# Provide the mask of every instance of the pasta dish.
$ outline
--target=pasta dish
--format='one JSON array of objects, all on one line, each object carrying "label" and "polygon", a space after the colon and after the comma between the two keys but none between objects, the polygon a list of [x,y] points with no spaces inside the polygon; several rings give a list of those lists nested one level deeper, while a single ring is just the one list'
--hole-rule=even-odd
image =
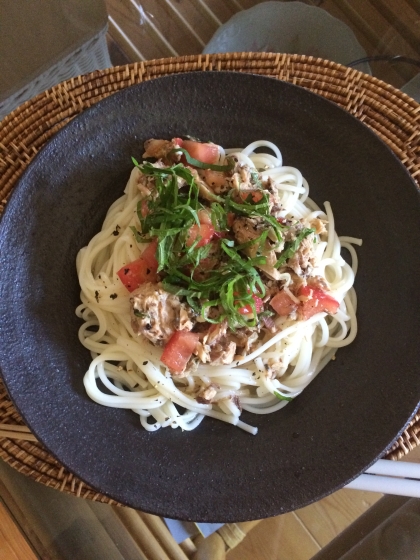
[{"label": "pasta dish", "polygon": [[[133,158],[134,167],[122,196],[110,206],[100,232],[78,253],[76,265],[81,289],[81,303],[75,312],[84,321],[79,331],[80,342],[91,352],[92,360],[83,380],[88,396],[101,405],[130,409],[139,415],[142,426],[150,432],[166,427],[194,430],[206,415],[227,422],[256,435],[257,428],[241,420],[242,410],[261,415],[276,412],[297,397],[343,346],[350,344],[357,334],[356,297],[353,285],[358,263],[354,245],[361,245],[361,239],[337,236],[331,205],[325,201],[323,211],[309,197],[309,185],[298,169],[283,164],[280,148],[268,141],[256,141],[242,149],[224,149],[218,145],[189,138],[167,140],[153,139],[146,141],[141,163]],[[341,254],[344,247],[349,254],[348,263]]]}]

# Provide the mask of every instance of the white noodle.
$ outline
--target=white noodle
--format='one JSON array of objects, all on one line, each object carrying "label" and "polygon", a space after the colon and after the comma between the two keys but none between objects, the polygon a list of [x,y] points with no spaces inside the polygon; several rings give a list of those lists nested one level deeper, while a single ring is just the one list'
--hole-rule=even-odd
[{"label": "white noodle", "polygon": [[[358,263],[357,255],[353,245],[361,245],[361,240],[351,237],[338,237],[334,228],[334,218],[330,203],[325,201],[325,213],[308,197],[309,187],[299,169],[283,165],[281,151],[271,142],[257,141],[242,149],[219,149],[220,161],[233,154],[240,163],[260,170],[264,181],[269,178],[276,184],[281,200],[283,217],[309,220],[317,218],[327,221],[327,241],[317,239],[316,258],[318,262],[316,274],[325,277],[334,297],[341,305],[334,317],[320,312],[304,322],[278,316],[274,321],[282,329],[271,337],[267,337],[257,349],[227,366],[200,365],[197,371],[182,379],[172,377],[160,361],[161,349],[136,336],[131,327],[129,295],[116,274],[120,268],[138,258],[143,249],[134,240],[131,227],[139,228],[136,210],[140,197],[137,185],[139,171],[136,167],[131,174],[123,195],[110,206],[101,231],[78,254],[76,264],[81,290],[81,302],[75,313],[83,322],[79,330],[79,340],[91,352],[92,362],[83,380],[87,393],[94,401],[105,406],[130,409],[139,415],[141,425],[148,431],[155,431],[163,427],[193,430],[208,416],[233,424],[252,434],[256,434],[257,429],[241,421],[239,402],[243,409],[254,414],[268,414],[278,411],[301,392],[335,355],[336,349],[351,343],[357,334],[356,308],[357,300],[353,285]],[[197,387],[216,387],[215,404],[200,404],[195,398]],[[280,277],[290,298],[298,301],[288,288],[291,282],[291,273],[283,272]],[[267,364],[277,362],[277,374],[273,379]],[[347,264],[341,256],[342,247],[349,252],[351,264]],[[260,153],[262,148],[268,149],[273,153]]]}]

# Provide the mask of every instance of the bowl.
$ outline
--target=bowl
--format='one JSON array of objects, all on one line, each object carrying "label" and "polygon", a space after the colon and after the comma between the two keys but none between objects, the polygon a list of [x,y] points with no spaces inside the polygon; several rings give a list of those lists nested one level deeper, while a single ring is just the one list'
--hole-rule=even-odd
[{"label": "bowl", "polygon": [[[97,491],[131,507],[165,517],[194,521],[231,522],[264,518],[300,508],[343,487],[381,457],[403,431],[419,405],[420,395],[417,337],[420,328],[418,283],[420,263],[415,257],[420,243],[420,205],[418,189],[399,160],[371,130],[334,104],[302,88],[267,77],[227,72],[192,72],[159,78],[128,88],[92,106],[58,132],[37,155],[17,183],[0,223],[0,317],[0,362],[3,378],[15,405],[34,434],[64,466]],[[244,420],[259,427],[256,437],[209,418],[192,432],[164,429],[152,434],[142,429],[134,412],[100,406],[87,398],[82,381],[91,357],[78,340],[79,320],[74,313],[80,297],[75,262],[77,253],[100,228],[108,207],[123,191],[132,166],[131,157],[141,157],[144,141],[150,137],[165,138],[188,135],[210,139],[224,146],[239,146],[264,137],[281,147],[286,165],[298,167],[309,182],[312,198],[320,204],[329,199],[335,214],[337,232],[363,238],[355,287],[358,295],[359,334],[353,344],[339,350],[336,356],[298,398],[274,415],[251,416],[244,412]]]},{"label": "bowl", "polygon": [[[358,41],[352,30],[342,21],[332,16],[324,9],[298,2],[288,2],[270,1],[260,3],[246,10],[240,11],[233,16],[224,24],[220,26],[204,49],[202,53],[235,52],[275,52],[282,53],[303,54],[334,61],[345,65],[366,57],[366,53]],[[365,63],[357,68],[366,73],[371,74],[369,65]]]}]

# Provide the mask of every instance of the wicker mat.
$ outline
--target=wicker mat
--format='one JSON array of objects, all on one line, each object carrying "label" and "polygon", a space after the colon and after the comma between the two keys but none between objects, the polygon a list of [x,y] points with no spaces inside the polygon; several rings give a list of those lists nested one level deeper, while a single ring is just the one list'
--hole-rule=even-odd
[{"label": "wicker mat", "polygon": [[[136,63],[89,74],[63,82],[22,105],[4,119],[0,126],[0,212],[2,211],[16,182],[37,152],[61,127],[91,105],[117,91],[140,82],[169,74],[188,71],[216,71],[225,70],[247,72],[273,77],[304,87],[336,103],[369,126],[394,152],[420,186],[420,105],[397,89],[370,76],[332,62],[305,56],[268,53],[235,53],[233,54],[197,55]],[[0,380],[0,457],[20,472],[40,482],[63,491],[102,502],[113,503],[110,499],[94,491],[63,468],[33,436],[14,407]],[[387,454],[387,458],[399,459],[420,443],[417,435],[420,430],[420,413],[418,413],[398,441]]]}]

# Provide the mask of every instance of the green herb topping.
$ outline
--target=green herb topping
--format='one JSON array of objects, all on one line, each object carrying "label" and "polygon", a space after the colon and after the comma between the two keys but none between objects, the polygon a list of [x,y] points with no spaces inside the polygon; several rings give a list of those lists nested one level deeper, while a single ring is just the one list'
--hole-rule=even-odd
[{"label": "green herb topping", "polygon": [[274,395],[278,400],[283,401],[289,401],[289,402],[293,400],[293,397],[289,396],[287,396],[277,391],[274,391]]},{"label": "green herb topping", "polygon": [[[265,316],[264,310],[257,310],[255,298],[264,298],[267,290],[256,267],[266,264],[266,257],[262,253],[269,234],[272,243],[278,247],[284,242],[284,232],[287,228],[270,215],[268,194],[262,188],[258,173],[253,171],[252,182],[260,196],[256,197],[249,195],[243,200],[237,196],[238,192],[233,189],[213,202],[201,201],[199,188],[191,170],[180,163],[164,168],[156,167],[147,161],[140,165],[133,157],[133,162],[143,174],[153,179],[154,187],[151,195],[139,202],[137,212],[141,231],[131,228],[138,242],[150,242],[156,237],[158,241],[157,250],[158,269],[164,290],[184,298],[191,308],[209,323],[220,323],[226,319],[231,330],[244,326],[251,327],[258,325],[259,315]],[[260,218],[268,224],[259,237],[241,244],[237,242],[229,226],[238,217]],[[192,242],[189,236],[193,225],[199,232],[201,226],[199,212],[204,210],[209,215],[214,231],[211,241],[201,246],[199,234]],[[294,241],[285,245],[276,266],[281,266],[294,254],[303,238],[314,230],[304,229]],[[228,172],[232,169],[231,165],[221,166],[202,164],[189,156],[185,150],[176,148],[175,152],[182,151],[190,165],[206,169]],[[252,258],[243,251],[253,245]],[[242,313],[245,306],[253,312]]]}]

